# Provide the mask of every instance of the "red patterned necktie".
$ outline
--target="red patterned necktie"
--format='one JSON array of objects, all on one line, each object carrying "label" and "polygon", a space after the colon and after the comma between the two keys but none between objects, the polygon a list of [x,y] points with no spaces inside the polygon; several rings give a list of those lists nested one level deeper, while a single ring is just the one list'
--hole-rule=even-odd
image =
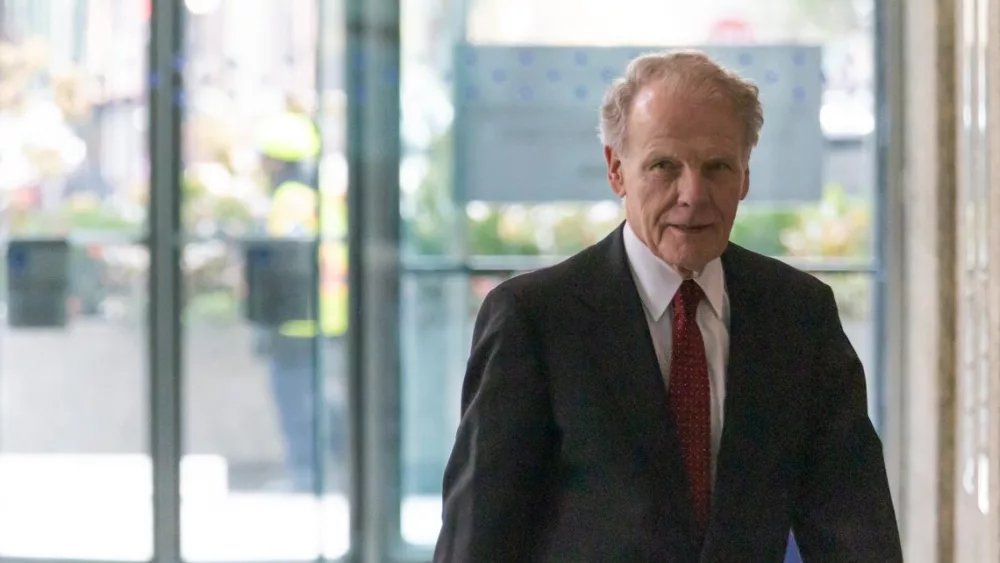
[{"label": "red patterned necktie", "polygon": [[685,280],[673,300],[673,312],[672,345],[668,386],[669,405],[678,431],[684,463],[687,473],[694,513],[699,526],[703,531],[707,522],[710,499],[710,392],[707,359],[702,335],[696,320],[696,312],[704,293],[694,280]]}]

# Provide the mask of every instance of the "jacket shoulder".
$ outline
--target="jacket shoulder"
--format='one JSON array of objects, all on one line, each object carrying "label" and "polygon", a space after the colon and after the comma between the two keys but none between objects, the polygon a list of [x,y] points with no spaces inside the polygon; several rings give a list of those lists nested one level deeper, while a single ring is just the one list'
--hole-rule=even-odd
[{"label": "jacket shoulder", "polygon": [[598,251],[596,245],[587,248],[555,264],[534,270],[516,274],[497,285],[490,293],[506,292],[519,303],[527,307],[537,308],[564,299],[567,294],[580,287],[595,269],[599,262]]},{"label": "jacket shoulder", "polygon": [[820,294],[832,291],[828,285],[814,275],[801,270],[779,259],[767,256],[744,248],[731,243],[726,252],[729,258],[726,268],[736,268],[740,270],[741,278],[749,277],[760,283],[762,287],[786,297],[790,295],[805,295],[814,297]]}]

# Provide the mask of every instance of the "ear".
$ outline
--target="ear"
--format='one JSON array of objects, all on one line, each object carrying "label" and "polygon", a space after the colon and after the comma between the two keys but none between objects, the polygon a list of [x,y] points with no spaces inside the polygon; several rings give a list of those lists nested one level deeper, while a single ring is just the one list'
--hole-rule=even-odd
[{"label": "ear", "polygon": [[750,170],[748,166],[745,170],[744,178],[743,179],[740,197],[741,202],[747,197],[749,191],[750,183]]},{"label": "ear", "polygon": [[622,162],[619,157],[611,147],[606,145],[604,148],[604,154],[607,165],[607,176],[610,185],[615,194],[619,197],[625,197],[625,184],[623,175]]}]

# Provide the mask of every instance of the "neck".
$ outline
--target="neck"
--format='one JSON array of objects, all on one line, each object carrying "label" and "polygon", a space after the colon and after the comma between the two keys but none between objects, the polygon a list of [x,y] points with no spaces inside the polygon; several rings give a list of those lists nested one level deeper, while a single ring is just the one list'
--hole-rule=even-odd
[{"label": "neck", "polygon": [[700,274],[701,270],[697,271],[673,265],[668,263],[669,266],[679,275],[685,280],[697,278]]}]

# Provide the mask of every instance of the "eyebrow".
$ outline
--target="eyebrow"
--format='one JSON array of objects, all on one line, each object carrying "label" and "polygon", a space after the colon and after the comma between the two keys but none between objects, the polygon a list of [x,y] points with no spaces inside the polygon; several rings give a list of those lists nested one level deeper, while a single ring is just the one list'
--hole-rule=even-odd
[{"label": "eyebrow", "polygon": [[[643,159],[643,163],[647,165],[663,160],[685,160],[675,151],[654,150],[649,153],[646,158]],[[698,158],[701,162],[724,161],[736,161],[740,158],[738,154],[728,151],[711,151],[708,156]]]}]

